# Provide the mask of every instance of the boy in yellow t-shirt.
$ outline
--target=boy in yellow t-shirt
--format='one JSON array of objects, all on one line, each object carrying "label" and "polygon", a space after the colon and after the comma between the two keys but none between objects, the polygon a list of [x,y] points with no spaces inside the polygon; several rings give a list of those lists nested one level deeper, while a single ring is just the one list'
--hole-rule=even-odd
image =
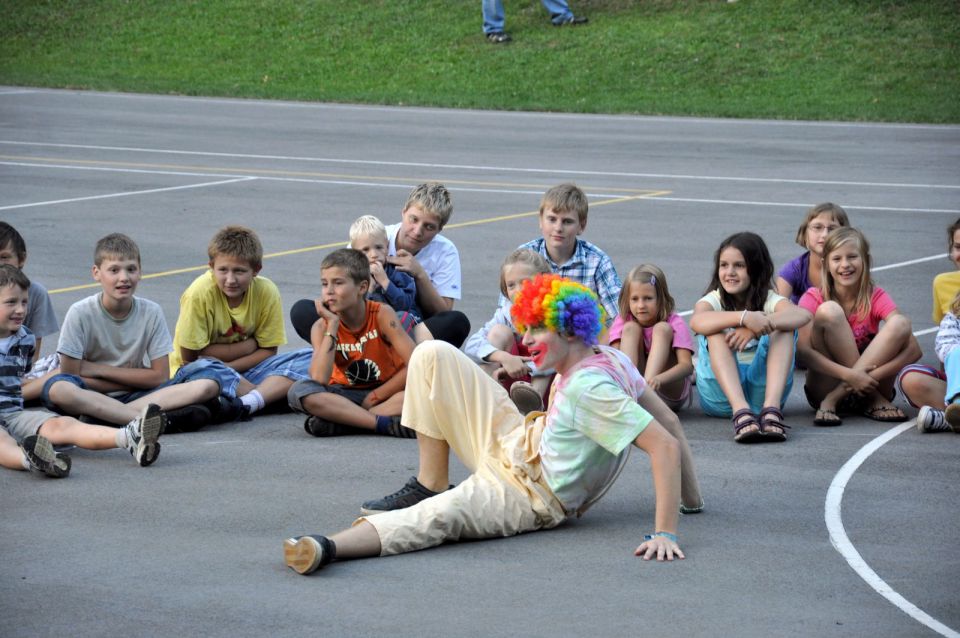
[{"label": "boy in yellow t-shirt", "polygon": [[171,366],[174,371],[181,365],[206,357],[218,359],[242,376],[235,390],[243,405],[243,411],[250,414],[286,396],[288,390],[295,381],[308,378],[312,349],[308,348],[278,354],[278,347],[286,343],[284,323],[280,293],[273,282],[259,275],[262,265],[262,246],[255,232],[242,226],[229,226],[218,231],[208,245],[209,271],[199,276],[182,295],[180,315],[176,326]]}]

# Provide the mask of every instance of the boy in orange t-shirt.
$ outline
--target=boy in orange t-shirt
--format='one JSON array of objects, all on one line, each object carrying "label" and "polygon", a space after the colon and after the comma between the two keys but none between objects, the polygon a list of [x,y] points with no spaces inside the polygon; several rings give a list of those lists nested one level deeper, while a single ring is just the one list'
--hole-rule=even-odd
[{"label": "boy in orange t-shirt", "polygon": [[298,381],[289,390],[288,399],[292,409],[309,415],[304,424],[305,430],[313,436],[333,436],[347,433],[351,427],[404,438],[415,438],[415,432],[399,424],[406,378],[406,367],[415,346],[395,313],[389,306],[365,299],[370,279],[369,262],[362,252],[351,249],[340,249],[327,256],[321,264],[322,297],[315,302],[319,318],[311,328],[312,357],[309,380]]}]

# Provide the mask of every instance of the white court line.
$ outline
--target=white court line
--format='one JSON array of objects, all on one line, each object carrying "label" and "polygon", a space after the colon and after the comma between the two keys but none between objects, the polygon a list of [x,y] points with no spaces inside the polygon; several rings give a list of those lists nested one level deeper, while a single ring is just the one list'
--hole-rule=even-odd
[{"label": "white court line", "polygon": [[670,174],[526,168],[497,166],[448,164],[338,158],[211,152],[152,148],[31,142],[8,140],[0,140],[0,144],[8,145],[119,151],[140,153],[219,157],[242,159],[258,159],[360,165],[391,166],[403,167],[544,174],[560,174],[639,178],[774,183],[822,185],[863,186],[903,188],[960,189],[960,185],[895,183],[797,179]]},{"label": "white court line", "polygon": [[14,95],[35,93],[38,91],[25,89],[23,90],[0,90],[0,96],[5,95]]},{"label": "white court line", "polygon": [[939,634],[954,638],[960,638],[960,633],[938,621],[896,592],[870,568],[848,538],[842,522],[841,509],[843,494],[846,486],[857,469],[878,449],[901,433],[914,427],[916,420],[898,425],[892,428],[863,447],[843,465],[831,483],[825,500],[824,517],[832,544],[859,576],[875,590],[903,612]]},{"label": "white court line", "polygon": [[914,337],[921,336],[937,332],[939,330],[939,326],[934,326],[929,328],[913,332]]},{"label": "white court line", "polygon": [[926,257],[886,265],[872,268],[871,271],[874,272],[897,268],[904,266],[917,264],[935,260],[947,258],[949,254],[945,253],[940,253],[942,254],[933,255]]},{"label": "white court line", "polygon": [[[0,165],[112,172],[169,175],[190,175],[214,177],[239,178],[244,176],[228,173],[214,173],[137,169],[72,165],[68,164],[46,164],[26,162],[0,161]],[[281,177],[270,175],[253,175],[246,178],[268,181],[309,183],[356,186],[409,189],[411,184],[382,183],[361,181],[290,177]],[[664,196],[650,197],[639,196],[635,198],[675,202],[746,205],[772,207],[809,208],[813,203],[798,203],[682,198]],[[960,209],[940,209],[896,208],[849,204],[844,204],[845,209],[891,212],[940,213],[960,214]],[[470,188],[457,186],[456,191],[508,194],[542,195],[542,192],[515,189]],[[623,197],[623,193],[615,194],[607,194],[590,191],[588,195],[596,197]],[[411,183],[415,182],[418,178],[411,178]]]},{"label": "white court line", "polygon": [[7,210],[75,202],[93,200],[139,195],[204,187],[254,180],[258,178],[252,177],[239,177],[241,178],[220,181],[161,188],[122,192],[99,195],[47,201],[5,206],[0,206],[0,210]]},{"label": "white court line", "polygon": [[721,118],[669,116],[649,116],[630,114],[565,113],[530,111],[505,111],[406,106],[402,107],[355,104],[347,104],[240,98],[199,97],[146,94],[101,92],[57,89],[37,89],[30,92],[41,93],[67,93],[91,97],[171,101],[185,101],[204,103],[262,106],[324,110],[365,111],[399,113],[408,112],[435,114],[466,114],[482,116],[510,117],[544,119],[574,119],[583,120],[656,122],[750,125],[802,127],[911,129],[928,130],[957,130],[956,125],[921,124],[795,120],[729,119]]}]

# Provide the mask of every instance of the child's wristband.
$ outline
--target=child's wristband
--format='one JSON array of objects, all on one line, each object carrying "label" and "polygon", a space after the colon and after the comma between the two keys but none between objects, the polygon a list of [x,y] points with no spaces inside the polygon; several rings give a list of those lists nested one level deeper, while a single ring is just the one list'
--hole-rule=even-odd
[{"label": "child's wristband", "polygon": [[649,541],[659,536],[664,537],[673,542],[678,544],[678,538],[675,534],[663,531],[658,531],[653,534],[644,535],[644,541]]},{"label": "child's wristband", "polygon": [[747,312],[746,308],[742,313],[739,322],[739,326],[743,327],[744,323],[744,319]]}]

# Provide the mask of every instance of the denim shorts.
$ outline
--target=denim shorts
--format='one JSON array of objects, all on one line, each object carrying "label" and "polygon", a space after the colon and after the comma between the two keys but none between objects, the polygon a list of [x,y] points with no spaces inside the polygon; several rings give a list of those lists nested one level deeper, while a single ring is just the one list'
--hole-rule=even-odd
[{"label": "denim shorts", "polygon": [[322,384],[311,379],[307,379],[296,382],[288,391],[288,403],[291,409],[297,412],[307,414],[302,404],[304,398],[312,394],[325,393],[330,393],[345,397],[356,405],[361,405],[368,394],[377,388],[374,387],[359,389],[341,385],[329,384]]},{"label": "denim shorts", "polygon": [[243,378],[255,385],[261,384],[268,376],[283,376],[295,382],[310,378],[309,371],[313,351],[311,347],[273,355],[243,373]]}]

